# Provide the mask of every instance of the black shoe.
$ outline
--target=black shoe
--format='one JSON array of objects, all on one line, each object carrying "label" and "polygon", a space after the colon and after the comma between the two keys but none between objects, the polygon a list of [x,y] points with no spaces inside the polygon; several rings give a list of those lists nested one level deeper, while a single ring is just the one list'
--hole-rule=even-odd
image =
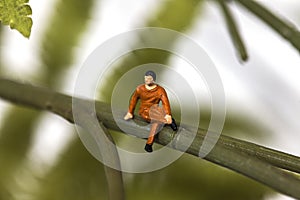
[{"label": "black shoe", "polygon": [[145,148],[145,151],[149,152],[149,153],[153,151],[152,146],[152,144],[146,144],[144,150]]},{"label": "black shoe", "polygon": [[173,131],[177,131],[178,130],[176,122],[174,118],[172,118],[172,123],[170,125],[173,130]]}]

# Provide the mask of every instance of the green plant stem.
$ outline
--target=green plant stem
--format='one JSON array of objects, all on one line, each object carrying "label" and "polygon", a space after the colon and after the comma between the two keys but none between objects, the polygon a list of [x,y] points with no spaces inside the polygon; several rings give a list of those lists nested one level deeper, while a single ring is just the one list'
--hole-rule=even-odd
[{"label": "green plant stem", "polygon": [[234,0],[243,6],[252,13],[263,21],[284,38],[288,40],[299,52],[300,50],[300,32],[289,22],[287,20],[281,19],[266,8],[260,4],[256,1],[250,0]]},{"label": "green plant stem", "polygon": [[[125,200],[125,192],[123,182],[122,172],[119,170],[121,169],[119,157],[116,146],[110,144],[115,144],[113,139],[106,128],[101,121],[99,124],[101,129],[104,134],[99,134],[98,124],[96,124],[89,120],[90,112],[86,112],[85,108],[86,107],[82,106],[83,111],[80,111],[81,117],[80,123],[79,125],[83,128],[90,134],[91,134],[93,138],[97,143],[97,147],[101,155],[101,161],[103,162],[104,166],[105,173],[108,186],[108,194],[110,200]],[[80,121],[75,121],[78,122]]]},{"label": "green plant stem", "polygon": [[[282,169],[284,169],[299,173],[300,169],[300,158],[295,156],[244,141],[221,135],[217,143],[213,149],[204,159],[225,167],[249,177],[266,185],[280,192],[296,198],[300,198],[300,181],[299,177]],[[72,109],[72,97],[52,91],[47,89],[20,83],[6,79],[0,78],[0,97],[17,104],[42,110],[47,110],[57,114],[74,124]],[[174,132],[169,128],[164,128],[160,133],[156,141],[158,143],[180,151],[187,149],[186,153],[194,155],[198,157],[200,147],[206,134],[205,130],[199,129],[196,136],[190,132],[188,127],[180,126],[182,130],[174,136]],[[110,105],[96,101],[96,107],[97,117],[105,127],[114,130],[121,131],[113,118]],[[149,131],[144,127],[145,123],[137,117],[135,120],[136,123],[125,121],[120,117],[119,122],[126,126],[129,134],[141,137]],[[94,103],[92,100],[76,99],[76,101],[81,101],[83,105]],[[187,147],[186,141],[193,140],[192,144]]]},{"label": "green plant stem", "polygon": [[227,27],[230,34],[231,39],[234,44],[234,45],[238,52],[241,60],[243,61],[247,61],[248,57],[248,54],[244,44],[241,36],[239,33],[238,28],[231,12],[228,6],[224,0],[217,0],[217,2],[219,5],[223,13],[224,17],[226,21]]}]

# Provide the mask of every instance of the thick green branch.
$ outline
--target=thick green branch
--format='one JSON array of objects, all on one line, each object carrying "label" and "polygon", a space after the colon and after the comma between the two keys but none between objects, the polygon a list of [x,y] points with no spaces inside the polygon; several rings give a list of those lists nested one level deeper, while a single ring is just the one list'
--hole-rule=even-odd
[{"label": "thick green branch", "polygon": [[[260,146],[255,144],[232,138],[227,136],[222,135],[213,149],[204,159],[233,170],[256,180],[278,191],[296,198],[300,198],[300,181],[298,177],[282,169],[289,170],[293,172],[300,172],[300,158],[295,156]],[[7,100],[24,106],[36,108],[42,110],[48,110],[61,116],[71,122],[74,122],[72,110],[72,97],[58,93],[45,89],[0,78],[0,97]],[[178,150],[182,150],[186,149],[185,141],[189,140],[195,136],[188,130],[189,128],[181,125],[182,131],[174,136],[174,132],[168,128],[164,128],[160,133],[156,141],[163,145],[167,145],[172,148]],[[107,128],[120,131],[112,115],[110,105],[100,102],[96,102],[97,117],[104,125]],[[121,119],[118,121],[128,127],[129,134],[141,137],[147,133],[145,126],[136,125],[145,123],[137,118],[135,123],[127,122]],[[193,155],[198,156],[200,148],[207,131],[199,129],[197,134],[193,142],[188,148],[186,152]],[[92,102],[91,100],[77,99],[77,101],[81,101],[83,106]]]}]

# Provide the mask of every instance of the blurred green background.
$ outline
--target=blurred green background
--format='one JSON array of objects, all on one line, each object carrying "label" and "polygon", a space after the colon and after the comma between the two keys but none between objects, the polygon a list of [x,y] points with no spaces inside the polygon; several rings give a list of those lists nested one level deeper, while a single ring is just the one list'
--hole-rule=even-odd
[{"label": "blurred green background", "polygon": [[[30,0],[33,11],[33,26],[31,38],[27,40],[16,32],[0,25],[0,75],[32,83],[70,94],[80,67],[89,54],[102,42],[115,35],[131,29],[150,26],[169,28],[187,34],[204,48],[215,63],[224,83],[227,102],[227,115],[223,133],[229,135],[241,138],[299,155],[300,151],[295,138],[299,137],[295,132],[300,128],[296,119],[300,109],[299,87],[297,76],[300,61],[298,53],[267,27],[241,7],[231,4],[240,25],[242,34],[249,49],[250,59],[248,63],[239,63],[225,27],[225,23],[219,8],[214,1],[196,0],[148,0],[142,1],[132,0],[128,1],[112,0],[66,0],[46,1]],[[90,200],[108,199],[108,190],[103,165],[89,154],[79,139],[72,125],[60,118],[47,113],[19,107],[0,100],[0,200]],[[153,172],[141,174],[123,174],[126,199],[133,200],[164,199],[168,200],[195,199],[212,200],[226,199],[230,200],[251,199],[289,199],[260,184],[233,172],[200,159],[184,154],[180,159],[163,169]],[[114,86],[124,73],[140,65],[147,63],[158,63],[177,67],[172,54],[159,50],[139,50],[128,55],[115,65],[105,84],[99,87],[99,99],[109,102]],[[266,6],[290,19],[297,25],[300,21],[296,11],[300,4],[296,1],[278,1],[272,5],[266,1],[262,1]],[[144,141],[114,133],[117,143],[136,148],[143,148]],[[203,106],[201,113],[200,127],[207,128],[210,116],[209,107]],[[199,98],[203,98],[204,106],[210,100],[207,96],[199,94]]]}]

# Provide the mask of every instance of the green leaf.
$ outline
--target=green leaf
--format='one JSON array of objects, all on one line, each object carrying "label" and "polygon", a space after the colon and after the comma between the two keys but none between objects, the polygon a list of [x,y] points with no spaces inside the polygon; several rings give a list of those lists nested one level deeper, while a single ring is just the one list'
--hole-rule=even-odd
[{"label": "green leaf", "polygon": [[234,0],[251,12],[257,17],[265,23],[280,35],[288,41],[299,51],[300,51],[300,33],[296,26],[286,19],[285,19],[281,16],[279,16],[275,14],[268,9],[257,1],[245,0]]},{"label": "green leaf", "polygon": [[239,54],[241,60],[243,61],[247,61],[248,57],[248,54],[246,48],[244,44],[241,36],[238,29],[237,25],[229,7],[226,2],[222,0],[218,0],[217,3],[218,3],[220,7],[226,22],[228,30],[230,34],[230,36]]},{"label": "green leaf", "polygon": [[32,10],[28,3],[29,0],[0,0],[0,21],[5,25],[9,25],[11,29],[15,29],[19,31],[23,36],[29,38],[31,32],[31,28],[33,23],[31,18],[30,15],[32,14]]}]

